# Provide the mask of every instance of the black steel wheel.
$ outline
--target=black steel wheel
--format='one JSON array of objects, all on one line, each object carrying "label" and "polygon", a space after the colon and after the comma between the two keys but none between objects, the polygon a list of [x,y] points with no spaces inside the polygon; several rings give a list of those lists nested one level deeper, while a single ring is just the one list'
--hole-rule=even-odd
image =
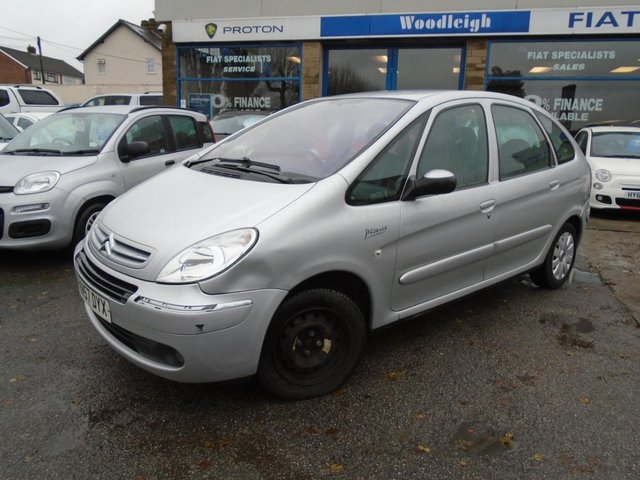
[{"label": "black steel wheel", "polygon": [[88,233],[91,227],[100,213],[104,208],[105,204],[101,202],[97,202],[86,207],[77,217],[74,232],[72,243],[72,247],[79,243]]},{"label": "black steel wheel", "polygon": [[363,316],[359,308],[350,298],[339,292],[331,290],[317,289],[302,292],[286,300],[277,311],[265,337],[258,373],[258,378],[267,389],[277,396],[284,399],[305,399],[327,394],[339,387],[353,372],[362,354],[366,339],[367,331]]}]

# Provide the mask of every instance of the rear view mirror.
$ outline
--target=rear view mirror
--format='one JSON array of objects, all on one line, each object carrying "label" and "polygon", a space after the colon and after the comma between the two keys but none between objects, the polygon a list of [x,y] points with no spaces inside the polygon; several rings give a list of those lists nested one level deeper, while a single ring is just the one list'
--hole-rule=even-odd
[{"label": "rear view mirror", "polygon": [[455,190],[457,183],[455,175],[451,171],[440,169],[429,170],[422,178],[416,180],[415,178],[410,180],[404,193],[402,200],[413,200],[419,197],[430,195],[446,194]]},{"label": "rear view mirror", "polygon": [[121,161],[125,162],[125,163],[139,157],[147,155],[151,152],[150,147],[148,143],[144,141],[135,141],[130,143],[123,142],[119,145],[118,151]]}]

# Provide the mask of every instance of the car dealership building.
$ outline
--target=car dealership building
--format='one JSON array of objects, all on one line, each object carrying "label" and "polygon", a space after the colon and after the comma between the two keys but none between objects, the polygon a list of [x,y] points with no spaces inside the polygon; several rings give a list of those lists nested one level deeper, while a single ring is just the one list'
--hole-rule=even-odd
[{"label": "car dealership building", "polygon": [[360,91],[414,89],[473,89],[505,92],[526,98],[548,109],[572,131],[590,123],[617,120],[633,121],[640,118],[640,6],[624,2],[551,0],[544,8],[533,7],[538,1],[490,0],[483,2],[456,0],[441,2],[411,0],[239,0],[231,3],[218,0],[193,0],[186,2],[155,0],[156,21],[166,24],[163,54],[165,96],[180,105],[214,116],[218,111],[232,109],[277,110],[309,98]]}]

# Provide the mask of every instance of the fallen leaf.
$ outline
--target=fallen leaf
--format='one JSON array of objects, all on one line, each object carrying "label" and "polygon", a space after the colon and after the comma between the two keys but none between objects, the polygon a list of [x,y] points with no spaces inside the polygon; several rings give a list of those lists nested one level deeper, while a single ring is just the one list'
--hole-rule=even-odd
[{"label": "fallen leaf", "polygon": [[219,443],[220,447],[224,448],[225,447],[229,446],[231,444],[231,440],[227,438],[223,438]]},{"label": "fallen leaf", "polygon": [[460,459],[458,463],[459,463],[459,465],[463,466],[467,466],[468,464],[467,460],[463,459]]},{"label": "fallen leaf", "polygon": [[425,418],[425,414],[422,412],[416,412],[415,417],[416,419],[420,420]]},{"label": "fallen leaf", "polygon": [[580,396],[579,402],[584,405],[587,405],[591,403],[591,401],[588,397],[584,396],[582,396],[581,398]]},{"label": "fallen leaf", "polygon": [[344,469],[343,465],[335,463],[333,463],[329,465],[329,470],[333,473],[338,473],[343,471]]},{"label": "fallen leaf", "polygon": [[421,445],[417,445],[416,448],[416,452],[421,453],[430,453],[431,451],[431,449],[429,447]]},{"label": "fallen leaf", "polygon": [[332,392],[334,396],[340,397],[346,394],[346,389],[344,388],[338,388]]},{"label": "fallen leaf", "polygon": [[394,381],[405,376],[407,372],[405,371],[407,370],[403,370],[399,371],[392,371],[386,372],[387,379],[394,380]]},{"label": "fallen leaf", "polygon": [[20,374],[15,377],[10,379],[9,381],[10,383],[14,383],[21,382],[26,380],[26,376],[21,374]]},{"label": "fallen leaf", "polygon": [[505,435],[500,438],[500,443],[506,448],[512,448],[513,446],[514,441],[514,437],[513,433],[509,432],[508,431]]},{"label": "fallen leaf", "polygon": [[543,455],[539,453],[535,453],[532,458],[535,462],[536,461],[540,462],[544,460],[544,456]]},{"label": "fallen leaf", "polygon": [[215,442],[207,440],[209,441],[205,441],[203,447],[204,445],[204,448],[210,449],[214,447],[214,443]]}]

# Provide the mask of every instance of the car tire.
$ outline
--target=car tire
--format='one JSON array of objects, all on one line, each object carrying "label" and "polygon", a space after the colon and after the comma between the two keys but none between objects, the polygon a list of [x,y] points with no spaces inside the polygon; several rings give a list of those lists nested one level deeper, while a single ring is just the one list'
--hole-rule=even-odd
[{"label": "car tire", "polygon": [[305,399],[327,394],[335,390],[352,374],[362,355],[366,340],[367,330],[364,318],[358,306],[347,296],[337,291],[325,289],[314,289],[301,292],[284,301],[276,313],[268,329],[263,346],[257,376],[264,387],[276,396],[283,399],[296,400]]},{"label": "car tire", "polygon": [[577,242],[577,236],[575,228],[570,223],[565,223],[556,236],[548,253],[543,264],[530,272],[530,276],[533,283],[540,287],[550,289],[556,289],[561,287],[569,278],[575,262]]},{"label": "car tire", "polygon": [[76,245],[85,237],[98,215],[104,208],[106,204],[102,202],[98,202],[89,205],[83,209],[76,219],[72,245],[72,247]]}]

